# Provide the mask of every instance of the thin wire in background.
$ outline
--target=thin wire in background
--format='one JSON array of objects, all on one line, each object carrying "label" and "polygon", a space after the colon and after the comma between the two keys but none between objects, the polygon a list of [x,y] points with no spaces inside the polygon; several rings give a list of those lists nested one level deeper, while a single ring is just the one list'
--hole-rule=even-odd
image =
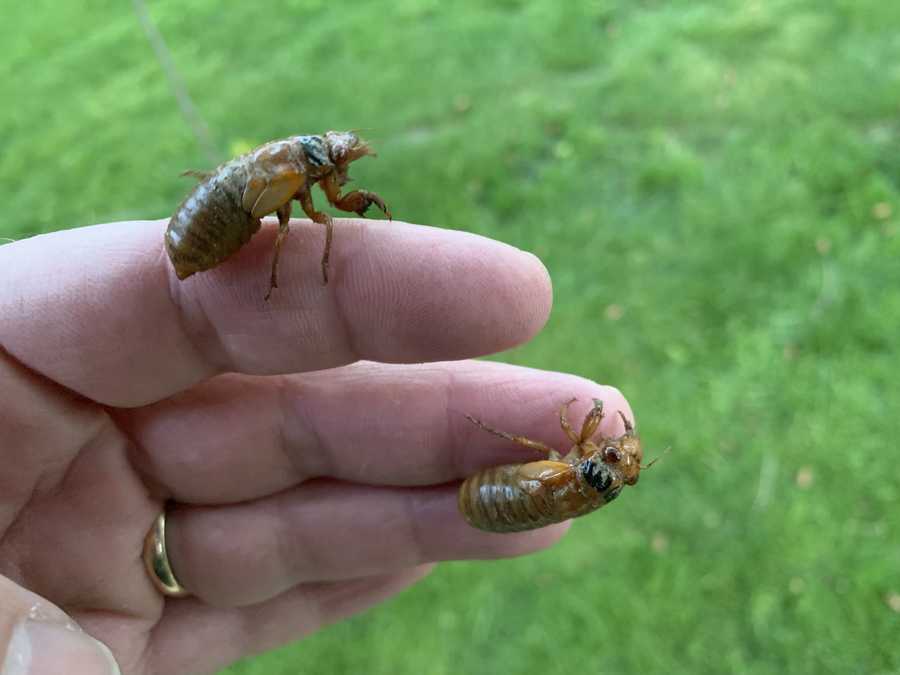
[{"label": "thin wire in background", "polygon": [[184,81],[177,69],[164,39],[149,14],[144,0],[132,0],[138,20],[151,46],[175,96],[182,114],[211,165],[215,167],[220,161],[220,154],[211,139],[208,126],[199,113],[190,96]]}]

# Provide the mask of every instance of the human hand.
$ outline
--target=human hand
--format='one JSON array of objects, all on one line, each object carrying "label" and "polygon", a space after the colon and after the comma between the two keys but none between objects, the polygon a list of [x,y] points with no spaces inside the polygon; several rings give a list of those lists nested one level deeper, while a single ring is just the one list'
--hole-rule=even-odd
[{"label": "human hand", "polygon": [[[549,278],[536,257],[475,235],[397,223],[347,220],[337,226],[331,282],[323,288],[319,278],[320,229],[298,221],[284,247],[281,284],[268,303],[262,302],[275,227],[267,227],[225,265],[178,283],[161,247],[165,221],[117,223],[57,233],[0,247],[0,565],[0,656],[7,655],[0,673],[95,675],[117,672],[98,641],[108,646],[125,675],[208,673],[246,655],[271,648],[370,607],[420,579],[437,560],[499,558],[533,552],[555,543],[567,525],[510,535],[489,534],[469,527],[457,512],[455,482],[482,467],[536,457],[472,426],[463,415],[473,413],[503,428],[564,445],[553,411],[574,395],[585,412],[592,396],[632,417],[619,392],[576,377],[465,359],[506,349],[531,337],[544,324],[552,302]],[[166,600],[151,584],[141,558],[144,536],[167,502],[169,560],[190,597]],[[622,433],[618,415],[603,420],[606,434]]]}]

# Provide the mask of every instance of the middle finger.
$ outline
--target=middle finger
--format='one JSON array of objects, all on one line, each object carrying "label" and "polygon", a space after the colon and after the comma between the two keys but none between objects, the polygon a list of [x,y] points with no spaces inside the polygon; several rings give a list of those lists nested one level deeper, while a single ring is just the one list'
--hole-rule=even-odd
[{"label": "middle finger", "polygon": [[607,413],[598,432],[605,435],[621,434],[624,426],[616,410],[633,419],[627,403],[617,390],[571,375],[480,361],[414,365],[359,364],[329,371],[276,378],[223,376],[177,397],[143,409],[119,413],[140,451],[135,459],[150,483],[161,487],[161,497],[194,504],[224,504],[256,499],[293,487],[309,479],[325,476],[358,483],[400,486],[429,485],[460,479],[483,467],[509,462],[542,459],[538,454],[481,431],[464,417],[469,413],[496,428],[542,441],[564,452],[569,447],[556,414],[560,405],[575,396],[579,400],[570,407],[571,424],[579,426],[593,398],[603,399]]}]

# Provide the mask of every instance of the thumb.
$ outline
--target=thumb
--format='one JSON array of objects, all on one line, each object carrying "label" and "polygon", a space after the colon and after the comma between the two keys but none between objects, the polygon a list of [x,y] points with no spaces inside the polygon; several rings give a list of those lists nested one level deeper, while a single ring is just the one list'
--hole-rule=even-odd
[{"label": "thumb", "polygon": [[0,574],[0,671],[0,675],[56,675],[63,673],[70,675],[120,675],[120,671],[112,654],[107,647],[87,634],[66,614],[54,604],[14,583]]}]

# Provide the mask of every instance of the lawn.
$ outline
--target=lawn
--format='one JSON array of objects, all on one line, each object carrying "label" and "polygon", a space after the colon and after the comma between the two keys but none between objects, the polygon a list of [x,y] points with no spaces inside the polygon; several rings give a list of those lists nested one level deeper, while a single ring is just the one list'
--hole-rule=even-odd
[{"label": "lawn", "polygon": [[[301,0],[257,4],[167,0],[148,4],[220,158],[274,137],[333,128],[369,128],[380,157],[354,165],[355,180],[388,196],[396,218],[482,233],[537,253],[552,272],[556,299],[550,323],[530,344],[496,358],[546,369],[569,371],[620,387],[632,402],[649,455],[670,446],[673,450],[610,508],[580,522],[554,550],[514,561],[448,564],[395,600],[292,646],[233,666],[230,675],[534,673],[900,673],[900,348],[900,3],[884,0],[603,0],[560,2],[402,0],[349,4]],[[167,216],[191,184],[177,174],[212,163],[183,116],[129,2],[25,3],[2,0],[4,58],[0,62],[0,238],[113,220]]]}]

